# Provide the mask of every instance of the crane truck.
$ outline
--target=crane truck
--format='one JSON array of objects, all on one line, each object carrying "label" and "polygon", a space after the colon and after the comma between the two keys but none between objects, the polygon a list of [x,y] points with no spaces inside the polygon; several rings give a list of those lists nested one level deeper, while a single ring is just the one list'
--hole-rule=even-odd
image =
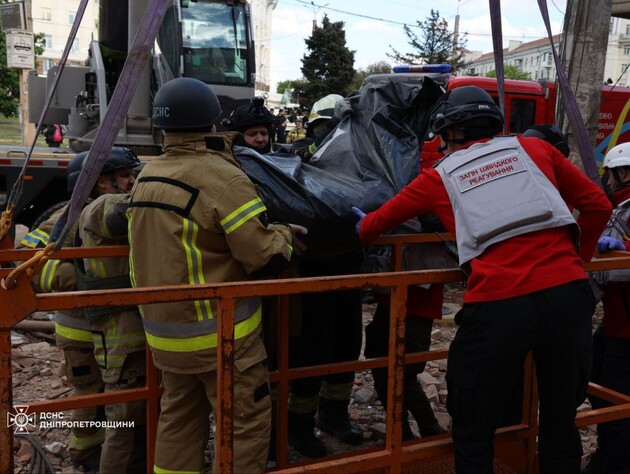
[{"label": "crane truck", "polygon": [[[255,91],[255,70],[254,43],[250,3],[246,0],[172,0],[161,25],[149,60],[116,140],[116,145],[132,148],[139,156],[159,155],[161,148],[161,135],[153,132],[151,118],[152,100],[159,87],[169,80],[178,77],[194,77],[208,84],[217,93],[225,118],[238,106],[250,103]],[[65,124],[67,139],[72,152],[88,151],[104,117],[134,37],[148,4],[148,0],[99,0],[98,40],[91,41],[85,66],[52,67],[45,76],[31,70],[28,77],[29,101],[29,117],[33,122],[39,119],[55,76],[62,74],[43,123]],[[59,203],[68,199],[65,170],[72,153],[52,153],[39,149],[30,162],[23,193],[14,211],[14,221],[30,227]],[[0,147],[0,207],[4,210],[8,195],[21,169],[25,154],[23,148]]]}]

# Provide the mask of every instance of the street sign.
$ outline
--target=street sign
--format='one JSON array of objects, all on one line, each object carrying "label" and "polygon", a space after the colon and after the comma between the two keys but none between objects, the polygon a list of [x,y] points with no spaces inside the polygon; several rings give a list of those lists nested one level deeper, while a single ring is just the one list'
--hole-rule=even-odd
[{"label": "street sign", "polygon": [[26,30],[26,17],[25,13],[24,2],[20,1],[21,2],[4,3],[0,5],[0,20],[3,32],[11,29]]},{"label": "street sign", "polygon": [[15,68],[32,69],[34,68],[34,37],[33,33],[26,31],[14,30],[6,31],[7,61],[7,66]]}]

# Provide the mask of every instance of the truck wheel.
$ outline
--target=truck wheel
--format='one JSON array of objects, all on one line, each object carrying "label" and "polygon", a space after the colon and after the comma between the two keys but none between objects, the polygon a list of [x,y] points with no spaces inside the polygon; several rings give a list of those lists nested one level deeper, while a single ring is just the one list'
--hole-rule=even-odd
[{"label": "truck wheel", "polygon": [[41,224],[49,218],[57,211],[67,205],[69,201],[62,201],[55,204],[48,208],[39,215],[35,220],[29,229],[32,230],[37,229]]}]

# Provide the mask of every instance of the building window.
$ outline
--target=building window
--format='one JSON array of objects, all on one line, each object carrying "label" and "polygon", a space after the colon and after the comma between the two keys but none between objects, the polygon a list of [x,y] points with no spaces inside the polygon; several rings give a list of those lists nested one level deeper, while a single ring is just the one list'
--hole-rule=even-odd
[{"label": "building window", "polygon": [[52,49],[53,45],[52,40],[52,35],[48,34],[47,33],[44,37],[45,47],[47,49]]},{"label": "building window", "polygon": [[69,24],[73,25],[76,16],[76,12],[73,11],[69,11]]},{"label": "building window", "polygon": [[44,59],[43,62],[43,73],[47,73],[51,67],[52,68],[55,64],[54,61],[49,59]]},{"label": "building window", "polygon": [[45,21],[51,21],[52,17],[51,10],[50,8],[42,8],[41,10],[42,20]]},{"label": "building window", "polygon": [[624,48],[624,55],[630,55],[630,45],[625,45]]},{"label": "building window", "polygon": [[626,27],[626,36],[630,36],[630,24],[627,24]]},{"label": "building window", "polygon": [[79,42],[79,38],[75,38],[73,42],[71,50],[74,52],[78,52],[80,49]]},{"label": "building window", "polygon": [[621,75],[625,74],[626,73],[628,68],[630,65],[628,64],[622,64],[621,67]]}]

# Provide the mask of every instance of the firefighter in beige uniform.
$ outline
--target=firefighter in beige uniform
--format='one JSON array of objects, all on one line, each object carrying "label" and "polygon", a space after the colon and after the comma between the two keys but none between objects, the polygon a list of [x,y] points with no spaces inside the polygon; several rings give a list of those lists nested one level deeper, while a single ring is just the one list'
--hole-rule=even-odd
[{"label": "firefighter in beige uniform", "polygon": [[[146,165],[138,177],[128,209],[132,284],[136,287],[182,284],[199,284],[250,280],[255,277],[274,275],[288,265],[294,248],[298,243],[293,234],[306,231],[298,226],[266,223],[265,207],[251,182],[234,159],[230,148],[237,133],[212,134],[211,130],[221,111],[216,95],[206,84],[191,78],[180,78],[169,81],[155,95],[153,116],[155,128],[164,130],[164,154]],[[204,470],[204,454],[210,430],[209,414],[217,405],[217,300],[142,305],[141,310],[146,334],[156,366],[163,371],[163,391],[155,452],[154,473],[195,473]],[[253,297],[236,301],[234,337],[234,473],[264,472],[269,441],[271,404],[265,359],[266,355],[261,338],[261,309],[259,297]]]},{"label": "firefighter in beige uniform", "polygon": [[[62,312],[57,310],[54,315],[57,347],[63,350],[65,362],[67,381],[74,386],[74,394],[78,396],[102,392],[104,386],[100,370],[94,355],[94,346],[90,323],[86,321],[81,311]],[[100,449],[105,437],[105,430],[101,428],[76,426],[72,428],[69,446],[69,454],[73,463],[91,470],[97,469],[100,456]],[[33,279],[38,292],[76,291],[75,265],[70,261],[51,259],[44,266],[40,274]],[[90,201],[96,196],[106,191],[109,183],[115,180],[122,186],[126,186],[127,181],[120,175],[122,170],[134,165],[112,152],[104,165]],[[19,246],[32,248],[43,247],[49,243],[49,236],[55,224],[65,209],[65,207],[54,213],[37,228],[25,236],[21,241]],[[86,151],[74,156],[67,167],[67,177],[68,191],[72,192],[88,154]],[[72,421],[90,421],[101,418],[98,407],[90,407],[72,410]],[[74,246],[77,229],[76,224],[68,233],[63,246]]]},{"label": "firefighter in beige uniform", "polygon": [[[118,308],[87,308],[84,315],[91,325],[96,360],[101,369],[106,392],[145,386],[145,348],[146,342],[141,317],[136,307]],[[108,183],[107,193],[99,197],[83,209],[79,221],[79,234],[82,245],[90,247],[127,244],[127,224],[125,216],[131,188],[134,182],[133,168],[141,164],[134,153],[125,148],[115,147],[110,154],[128,165],[126,171],[132,174],[121,189],[114,180]],[[100,464],[100,473],[146,472],[146,406],[144,401],[134,401],[124,403],[105,405],[105,411],[108,422],[132,422],[133,426],[108,427],[102,449]],[[78,287],[82,290],[129,287],[129,261],[127,257],[87,258],[78,264]]]}]

